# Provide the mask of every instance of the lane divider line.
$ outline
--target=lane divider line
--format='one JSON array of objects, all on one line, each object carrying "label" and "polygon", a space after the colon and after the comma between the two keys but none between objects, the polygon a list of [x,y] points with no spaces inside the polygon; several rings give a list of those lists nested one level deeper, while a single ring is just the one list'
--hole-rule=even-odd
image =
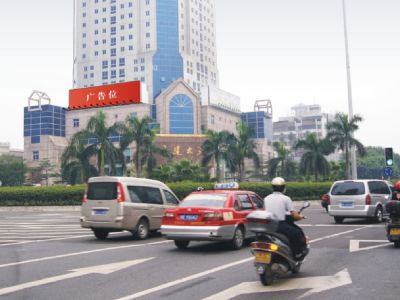
[{"label": "lane divider line", "polygon": [[[168,288],[172,287],[179,284],[211,274],[228,268],[254,260],[253,256],[248,258],[235,262],[216,267],[210,270],[191,275],[174,281],[170,282],[139,292],[120,298],[114,300],[129,300],[134,299],[145,296],[152,293]],[[363,229],[368,227],[364,227],[339,233],[316,239],[310,241],[310,243],[317,242],[326,239],[335,237],[346,234]]]}]

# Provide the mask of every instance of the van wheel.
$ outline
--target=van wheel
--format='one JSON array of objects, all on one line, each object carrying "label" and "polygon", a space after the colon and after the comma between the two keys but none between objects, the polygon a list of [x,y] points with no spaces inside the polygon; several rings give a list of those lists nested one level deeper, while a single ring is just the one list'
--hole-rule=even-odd
[{"label": "van wheel", "polygon": [[105,230],[93,229],[93,232],[96,238],[102,240],[106,239],[109,233],[109,232]]},{"label": "van wheel", "polygon": [[375,216],[374,219],[376,223],[381,223],[383,220],[383,212],[382,207],[378,206],[375,212]]},{"label": "van wheel", "polygon": [[234,233],[233,239],[231,241],[231,246],[233,250],[237,250],[242,248],[244,243],[244,231],[240,225],[239,227],[237,227]]},{"label": "van wheel", "polygon": [[344,219],[344,217],[334,217],[335,222],[338,224],[342,224]]},{"label": "van wheel", "polygon": [[135,235],[137,238],[142,240],[147,238],[149,234],[149,224],[147,220],[142,218],[139,222],[136,228]]},{"label": "van wheel", "polygon": [[180,249],[186,249],[188,246],[190,242],[190,241],[174,240],[174,242],[177,248]]},{"label": "van wheel", "polygon": [[398,240],[394,242],[394,247],[396,248],[400,248],[400,241]]}]

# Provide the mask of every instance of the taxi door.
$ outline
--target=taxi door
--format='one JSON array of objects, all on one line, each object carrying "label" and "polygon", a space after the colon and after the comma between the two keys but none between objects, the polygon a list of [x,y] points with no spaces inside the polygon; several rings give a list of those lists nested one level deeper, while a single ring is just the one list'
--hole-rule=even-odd
[{"label": "taxi door", "polygon": [[252,233],[248,231],[248,229],[246,219],[247,215],[253,211],[255,210],[255,208],[251,200],[249,195],[246,193],[238,193],[235,198],[235,209],[237,214],[239,215],[240,223],[243,223],[245,226],[245,233],[246,239]]}]

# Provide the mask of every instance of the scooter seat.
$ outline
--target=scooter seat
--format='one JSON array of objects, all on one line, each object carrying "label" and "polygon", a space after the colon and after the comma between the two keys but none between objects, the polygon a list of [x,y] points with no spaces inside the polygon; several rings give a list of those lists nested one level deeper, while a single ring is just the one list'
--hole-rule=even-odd
[{"label": "scooter seat", "polygon": [[283,242],[288,245],[290,245],[290,241],[289,240],[285,235],[278,233],[268,233],[271,235],[279,239]]}]

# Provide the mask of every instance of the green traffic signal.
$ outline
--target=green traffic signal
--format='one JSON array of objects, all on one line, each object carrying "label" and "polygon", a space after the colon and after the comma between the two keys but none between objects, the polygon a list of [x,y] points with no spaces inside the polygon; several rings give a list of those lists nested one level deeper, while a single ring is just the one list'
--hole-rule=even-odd
[{"label": "green traffic signal", "polygon": [[393,148],[385,148],[385,165],[390,167],[394,165],[393,154]]}]

